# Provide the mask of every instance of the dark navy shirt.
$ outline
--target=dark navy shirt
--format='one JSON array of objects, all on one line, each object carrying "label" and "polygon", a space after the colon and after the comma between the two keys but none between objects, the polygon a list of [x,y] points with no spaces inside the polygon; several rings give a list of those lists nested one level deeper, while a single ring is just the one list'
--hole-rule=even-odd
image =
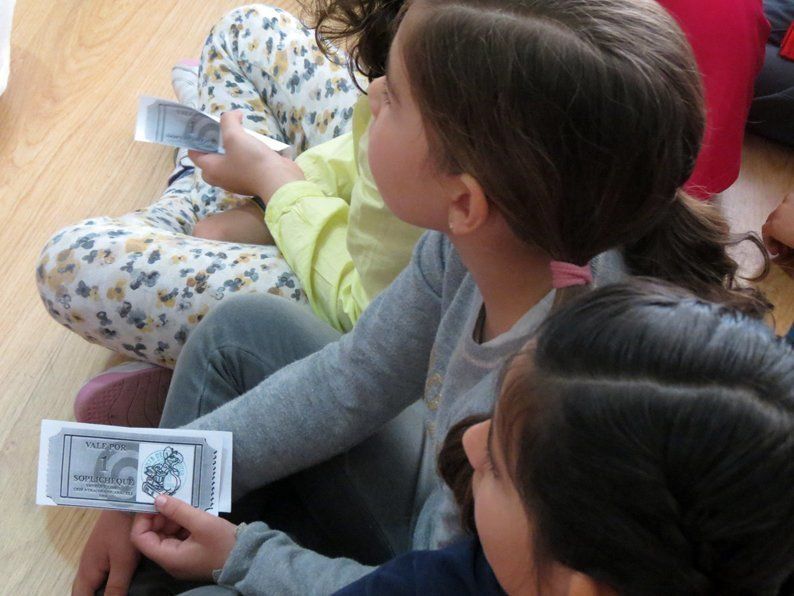
[{"label": "dark navy shirt", "polygon": [[468,594],[488,596],[501,596],[506,594],[499,585],[491,568],[477,539],[470,538],[442,550],[414,551],[398,557],[376,569],[375,571],[337,592],[335,596],[364,596],[431,595],[458,596]]}]

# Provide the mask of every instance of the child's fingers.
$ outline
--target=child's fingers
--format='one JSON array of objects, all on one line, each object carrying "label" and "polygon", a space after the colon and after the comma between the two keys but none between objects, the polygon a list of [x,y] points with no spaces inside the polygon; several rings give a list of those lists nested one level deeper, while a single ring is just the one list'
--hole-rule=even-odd
[{"label": "child's fingers", "polygon": [[81,563],[72,586],[72,596],[93,596],[98,589],[102,586],[107,576],[107,569],[92,568],[85,566]]},{"label": "child's fingers", "polygon": [[196,159],[201,159],[203,155],[204,156],[209,154],[209,153],[192,149],[188,149],[188,155],[191,160],[195,162]]},{"label": "child's fingers", "polygon": [[133,524],[133,528],[130,535],[130,539],[133,545],[140,551],[148,557],[150,552],[146,552],[157,548],[162,540],[162,538],[160,534],[148,528],[144,528],[142,524]]},{"label": "child's fingers", "polygon": [[240,111],[224,112],[220,118],[222,139],[225,147],[229,147],[233,145],[234,140],[239,134],[243,133],[243,125],[242,127],[243,113]]},{"label": "child's fingers", "polygon": [[155,500],[155,505],[160,513],[180,526],[192,533],[200,532],[206,525],[207,518],[213,519],[210,514],[193,507],[181,500],[165,495],[159,495]]},{"label": "child's fingers", "polygon": [[224,146],[228,147],[234,137],[242,131],[243,127],[243,113],[237,110],[233,112],[224,112],[221,116],[221,137],[223,137],[223,142]]},{"label": "child's fingers", "polygon": [[177,523],[163,516],[159,516],[163,521],[163,525],[160,531],[163,534],[170,536],[175,536],[181,539],[185,534],[189,535],[189,533]]},{"label": "child's fingers", "polygon": [[130,533],[131,535],[145,533],[154,529],[155,521],[156,517],[160,517],[155,514],[143,513],[137,513],[134,518]]},{"label": "child's fingers", "polygon": [[160,514],[153,514],[141,513],[136,515],[130,534],[143,534],[147,532],[153,532],[164,537],[171,536],[181,537],[183,528],[175,522]]},{"label": "child's fingers", "polygon": [[243,112],[239,110],[234,110],[236,111],[225,112],[221,114],[220,121],[222,132],[227,131],[234,131],[242,127],[243,116]]},{"label": "child's fingers", "polygon": [[225,155],[217,154],[205,154],[194,162],[201,170],[202,179],[208,184],[212,186],[223,186],[224,173],[224,165]]},{"label": "child's fingers", "polygon": [[[108,596],[126,596],[131,581],[140,560],[140,553],[130,543],[125,542],[111,545],[107,554],[107,562],[99,569],[94,569],[93,577],[89,579],[88,586],[94,588],[90,590],[91,595],[104,584],[104,594]],[[82,586],[78,587],[79,582],[75,581],[75,593],[81,593]]]},{"label": "child's fingers", "polygon": [[119,596],[126,595],[132,579],[137,567],[138,559],[135,558],[116,561],[111,561],[111,566],[107,581],[105,585],[104,592],[105,596]]},{"label": "child's fingers", "polygon": [[173,537],[161,535],[155,532],[148,532],[133,537],[133,543],[142,554],[167,570],[181,567],[186,556],[183,547],[184,543],[181,539]]},{"label": "child's fingers", "polygon": [[201,169],[204,170],[211,166],[213,162],[212,157],[218,157],[218,154],[214,154],[201,152],[192,150],[188,150],[188,155],[195,165]]},{"label": "child's fingers", "polygon": [[90,578],[84,577],[78,574],[73,582],[71,594],[73,596],[93,596],[101,584],[101,579],[97,580],[95,586]]},{"label": "child's fingers", "polygon": [[183,529],[175,522],[160,514],[155,514],[152,520],[151,530],[156,532],[159,534],[167,536],[178,536]]},{"label": "child's fingers", "polygon": [[158,514],[153,516],[151,523],[151,530],[160,533],[164,532],[164,529],[168,521],[168,519]]},{"label": "child's fingers", "polygon": [[157,560],[163,551],[175,547],[172,541],[181,542],[179,539],[175,538],[171,535],[153,530],[149,528],[142,529],[142,524],[137,527],[133,524],[133,530],[130,536],[133,545],[145,555],[153,560]]}]

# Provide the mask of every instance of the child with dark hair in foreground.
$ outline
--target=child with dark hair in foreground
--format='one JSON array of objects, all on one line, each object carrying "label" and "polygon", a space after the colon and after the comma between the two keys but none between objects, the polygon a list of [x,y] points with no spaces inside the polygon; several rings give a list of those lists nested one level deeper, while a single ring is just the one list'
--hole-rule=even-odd
[{"label": "child with dark hair in foreground", "polygon": [[790,594],[792,585],[786,585],[794,565],[794,350],[758,321],[698,299],[681,290],[649,283],[613,285],[592,293],[551,316],[536,338],[506,366],[493,418],[477,423],[466,420],[451,430],[440,457],[441,472],[460,504],[465,524],[477,537],[440,551],[409,553],[340,592],[344,594],[498,594],[589,595],[612,594],[673,595]]}]

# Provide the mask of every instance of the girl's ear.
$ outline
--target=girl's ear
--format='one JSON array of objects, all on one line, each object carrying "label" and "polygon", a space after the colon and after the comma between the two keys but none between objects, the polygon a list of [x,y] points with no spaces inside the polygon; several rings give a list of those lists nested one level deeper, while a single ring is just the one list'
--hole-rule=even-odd
[{"label": "girl's ear", "polygon": [[608,586],[580,572],[573,572],[570,577],[570,580],[568,585],[567,596],[617,596],[617,592]]},{"label": "girl's ear", "polygon": [[449,232],[453,235],[465,235],[473,232],[480,228],[489,218],[491,207],[479,182],[472,176],[464,173],[453,177],[449,182]]}]

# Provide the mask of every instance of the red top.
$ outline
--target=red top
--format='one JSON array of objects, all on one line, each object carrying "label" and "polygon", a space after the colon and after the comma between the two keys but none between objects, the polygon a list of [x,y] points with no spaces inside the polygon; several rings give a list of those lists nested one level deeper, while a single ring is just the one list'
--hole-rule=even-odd
[{"label": "red top", "polygon": [[753,94],[754,81],[763,64],[766,42],[771,28],[764,16],[762,0],[658,0],[674,16],[691,44],[704,84],[707,112],[707,126],[702,148],[692,176],[686,184],[686,191],[698,198],[707,198],[726,189],[735,181],[739,173],[744,128]]},{"label": "red top", "polygon": [[794,21],[789,27],[781,43],[779,55],[786,59],[794,61]]}]

